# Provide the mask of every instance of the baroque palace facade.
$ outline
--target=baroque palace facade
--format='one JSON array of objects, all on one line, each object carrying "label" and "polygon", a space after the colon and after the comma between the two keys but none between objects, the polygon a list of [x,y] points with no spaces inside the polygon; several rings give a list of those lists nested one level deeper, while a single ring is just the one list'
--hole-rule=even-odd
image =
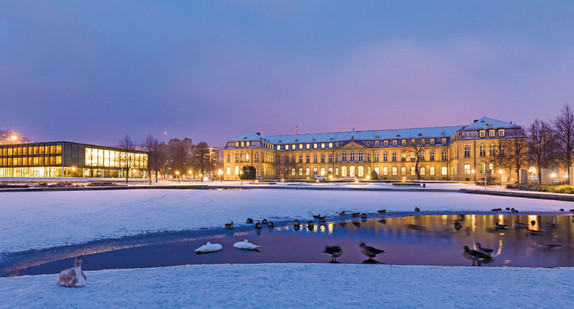
[{"label": "baroque palace facade", "polygon": [[243,166],[255,166],[258,175],[266,179],[312,179],[317,175],[335,179],[348,178],[369,179],[372,172],[376,172],[381,180],[439,180],[472,181],[483,179],[486,173],[502,172],[510,181],[512,171],[500,169],[494,157],[504,151],[504,141],[511,139],[525,139],[524,130],[518,125],[485,117],[465,126],[454,126],[385,130],[359,131],[275,136],[263,136],[258,133],[247,133],[229,141],[224,150],[224,176],[226,180],[238,180]]}]

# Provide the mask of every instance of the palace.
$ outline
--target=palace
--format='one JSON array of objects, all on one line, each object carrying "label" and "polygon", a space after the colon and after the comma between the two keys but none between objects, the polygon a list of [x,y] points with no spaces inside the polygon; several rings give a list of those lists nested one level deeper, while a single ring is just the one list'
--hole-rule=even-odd
[{"label": "palace", "polygon": [[312,179],[316,176],[323,176],[332,179],[350,178],[365,179],[376,176],[381,180],[434,180],[479,181],[488,173],[493,177],[518,177],[512,169],[504,169],[500,159],[513,141],[523,143],[526,139],[524,130],[518,125],[485,117],[467,125],[438,127],[325,133],[275,136],[264,136],[259,133],[247,133],[228,141],[224,151],[224,176],[226,180],[238,180],[242,166],[255,166],[258,176],[268,179]]},{"label": "palace", "polygon": [[114,178],[124,178],[128,172],[130,178],[147,178],[148,157],[147,153],[141,151],[69,142],[46,142],[44,143],[35,143],[0,145],[0,178],[8,177],[27,178],[81,177]]}]

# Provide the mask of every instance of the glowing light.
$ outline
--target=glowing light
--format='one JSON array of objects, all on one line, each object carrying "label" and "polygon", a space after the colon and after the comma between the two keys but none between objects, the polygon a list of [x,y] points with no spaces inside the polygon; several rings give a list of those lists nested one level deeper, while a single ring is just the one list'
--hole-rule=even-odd
[{"label": "glowing light", "polygon": [[503,170],[501,170],[503,169],[499,170],[499,174],[503,174]]},{"label": "glowing light", "polygon": [[552,173],[551,176],[551,178],[556,178],[557,176],[557,174],[556,173]]},{"label": "glowing light", "polygon": [[203,178],[205,180],[203,181],[208,181],[209,179],[207,176]]},{"label": "glowing light", "polygon": [[16,142],[14,141],[18,140],[18,136],[14,135],[11,135],[11,136],[12,141]]}]

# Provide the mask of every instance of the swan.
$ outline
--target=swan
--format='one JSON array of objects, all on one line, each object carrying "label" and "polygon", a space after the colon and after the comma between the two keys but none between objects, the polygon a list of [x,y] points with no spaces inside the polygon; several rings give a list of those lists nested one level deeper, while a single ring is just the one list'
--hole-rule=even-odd
[{"label": "swan", "polygon": [[299,226],[301,225],[299,220],[294,220],[293,225],[295,228],[301,227]]},{"label": "swan", "polygon": [[209,242],[205,243],[207,244],[201,246],[195,250],[196,254],[207,253],[216,252],[222,250],[222,245],[220,244],[215,243],[213,244]]},{"label": "swan", "polygon": [[385,255],[385,251],[380,249],[375,248],[370,246],[368,246],[363,242],[360,243],[361,252],[371,260],[375,257],[379,255]]},{"label": "swan", "polygon": [[461,223],[457,221],[454,222],[454,227],[457,231],[461,229],[463,227]]},{"label": "swan", "polygon": [[343,254],[343,251],[341,247],[337,246],[326,246],[325,251],[324,249],[323,253],[332,257],[331,263],[338,263],[335,259]]},{"label": "swan", "polygon": [[81,269],[81,263],[86,261],[83,255],[79,255],[75,260],[74,267],[61,271],[59,275],[58,285],[66,287],[83,287],[86,283],[87,278]]},{"label": "swan", "polygon": [[235,243],[234,244],[233,246],[238,249],[245,250],[257,250],[257,248],[261,246],[259,246],[249,242],[246,238],[244,241],[239,241]]}]

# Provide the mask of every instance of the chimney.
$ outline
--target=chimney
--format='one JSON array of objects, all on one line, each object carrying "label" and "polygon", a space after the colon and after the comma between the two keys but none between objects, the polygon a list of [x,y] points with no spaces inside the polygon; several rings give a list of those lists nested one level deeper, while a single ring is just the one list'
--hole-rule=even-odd
[{"label": "chimney", "polygon": [[256,132],[256,135],[260,136],[261,135],[260,132]]}]

